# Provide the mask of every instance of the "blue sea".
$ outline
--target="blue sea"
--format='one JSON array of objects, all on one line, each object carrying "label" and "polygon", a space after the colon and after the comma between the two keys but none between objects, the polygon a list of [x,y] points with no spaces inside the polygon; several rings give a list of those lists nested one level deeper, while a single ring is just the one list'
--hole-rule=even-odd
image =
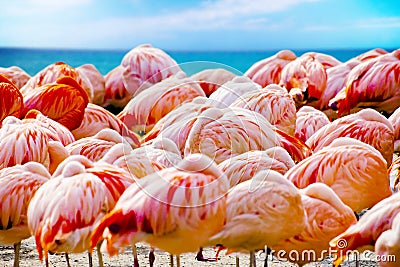
[{"label": "blue sea", "polygon": [[[96,66],[99,71],[104,75],[114,68],[119,65],[123,57],[130,50],[68,50],[46,49],[8,48],[0,48],[0,67],[18,66],[23,69],[32,76],[47,66],[58,61],[64,62],[74,67],[77,67],[83,64],[90,63]],[[188,76],[203,69],[221,67],[229,70],[237,74],[244,73],[251,65],[260,60],[266,58],[275,54],[279,50],[270,50],[266,51],[165,51],[179,63]],[[291,50],[298,56],[310,51],[319,52],[331,55],[343,62],[349,59],[369,50],[369,49],[343,49],[339,50]],[[394,49],[385,49],[390,52]]]}]

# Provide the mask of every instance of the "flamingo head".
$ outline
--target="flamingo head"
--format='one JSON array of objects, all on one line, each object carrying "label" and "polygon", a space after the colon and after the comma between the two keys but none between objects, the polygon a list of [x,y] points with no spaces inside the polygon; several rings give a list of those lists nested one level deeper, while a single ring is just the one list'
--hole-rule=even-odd
[{"label": "flamingo head", "polygon": [[121,209],[117,209],[112,211],[105,216],[94,229],[92,234],[91,241],[91,249],[93,249],[102,239],[103,241],[101,248],[101,251],[106,252],[111,256],[117,255],[120,249],[129,246],[137,241],[135,237],[138,232],[137,220],[136,213],[132,210],[125,212]]}]

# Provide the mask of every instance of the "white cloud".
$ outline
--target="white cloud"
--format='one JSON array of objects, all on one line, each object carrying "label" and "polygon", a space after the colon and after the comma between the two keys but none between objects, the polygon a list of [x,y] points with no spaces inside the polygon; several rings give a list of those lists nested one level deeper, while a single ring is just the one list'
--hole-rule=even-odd
[{"label": "white cloud", "polygon": [[209,30],[232,29],[253,29],[268,26],[269,19],[265,16],[272,13],[284,10],[296,4],[315,1],[313,0],[257,0],[253,1],[243,0],[218,0],[213,2],[209,1],[203,2],[200,6],[173,13],[142,17],[108,18],[95,22],[90,28],[113,28],[115,34],[122,30],[124,32],[130,28],[126,25],[131,25],[132,32],[148,33],[152,32],[160,32],[161,30],[172,31],[196,31]]},{"label": "white cloud", "polygon": [[56,12],[62,11],[68,12],[68,8],[80,8],[78,7],[89,5],[96,0],[64,0],[60,1],[56,0],[15,0],[10,2],[2,8],[2,12],[8,16],[12,17],[13,16],[21,17],[25,16],[43,14],[53,14]]},{"label": "white cloud", "polygon": [[349,21],[343,22],[339,25],[338,24],[334,25],[315,25],[304,28],[304,31],[341,31],[344,29],[350,30],[351,29],[374,29],[400,28],[400,17],[385,17],[381,18],[367,18],[353,21]]},{"label": "white cloud", "polygon": [[22,23],[13,26],[14,30],[9,32],[7,36],[18,38],[25,36],[27,40],[31,39],[39,46],[67,46],[78,47],[84,44],[93,44],[97,47],[101,47],[102,43],[119,42],[123,43],[142,42],[142,40],[167,40],[174,37],[185,38],[187,33],[195,33],[227,31],[248,30],[255,31],[259,30],[272,29],[276,30],[281,27],[276,21],[272,22],[268,15],[285,10],[295,5],[316,0],[226,0],[204,1],[198,5],[175,12],[163,13],[155,15],[122,17],[100,17],[92,21],[64,20],[59,20],[57,16],[75,10],[90,10],[90,4],[100,4],[95,0],[66,0],[62,1],[50,0],[14,0],[13,4],[8,8],[7,12],[12,11],[19,16],[44,17],[44,21],[34,20],[29,23]]}]

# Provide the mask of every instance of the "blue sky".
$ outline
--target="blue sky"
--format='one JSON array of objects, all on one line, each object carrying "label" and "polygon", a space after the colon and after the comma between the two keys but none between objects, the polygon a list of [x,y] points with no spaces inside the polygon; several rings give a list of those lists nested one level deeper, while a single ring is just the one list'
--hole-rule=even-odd
[{"label": "blue sky", "polygon": [[3,4],[0,16],[0,47],[80,48],[109,49],[129,49],[143,43],[150,43],[154,46],[169,50],[257,50],[355,48],[400,48],[400,5],[397,0],[383,1],[341,0],[208,0],[200,1],[188,0],[182,1],[128,0],[14,0]]}]

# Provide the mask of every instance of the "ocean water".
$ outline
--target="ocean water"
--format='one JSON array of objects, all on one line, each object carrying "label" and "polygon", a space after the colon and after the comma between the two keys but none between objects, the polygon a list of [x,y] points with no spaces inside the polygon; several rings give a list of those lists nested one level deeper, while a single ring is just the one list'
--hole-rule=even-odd
[{"label": "ocean water", "polygon": [[[88,63],[95,65],[98,70],[104,75],[114,68],[119,65],[123,57],[129,50],[68,50],[46,49],[5,48],[0,48],[0,67],[18,66],[23,69],[32,76],[50,64],[60,61],[75,67]],[[225,68],[237,74],[244,73],[251,65],[260,60],[266,58],[275,54],[279,50],[271,50],[267,51],[171,51],[165,51],[180,64],[182,69],[189,75],[208,68]],[[324,53],[332,56],[343,62],[349,59],[369,50],[370,49],[350,49],[346,50],[291,50],[298,56],[311,51]],[[386,49],[390,52],[392,50]]]}]

